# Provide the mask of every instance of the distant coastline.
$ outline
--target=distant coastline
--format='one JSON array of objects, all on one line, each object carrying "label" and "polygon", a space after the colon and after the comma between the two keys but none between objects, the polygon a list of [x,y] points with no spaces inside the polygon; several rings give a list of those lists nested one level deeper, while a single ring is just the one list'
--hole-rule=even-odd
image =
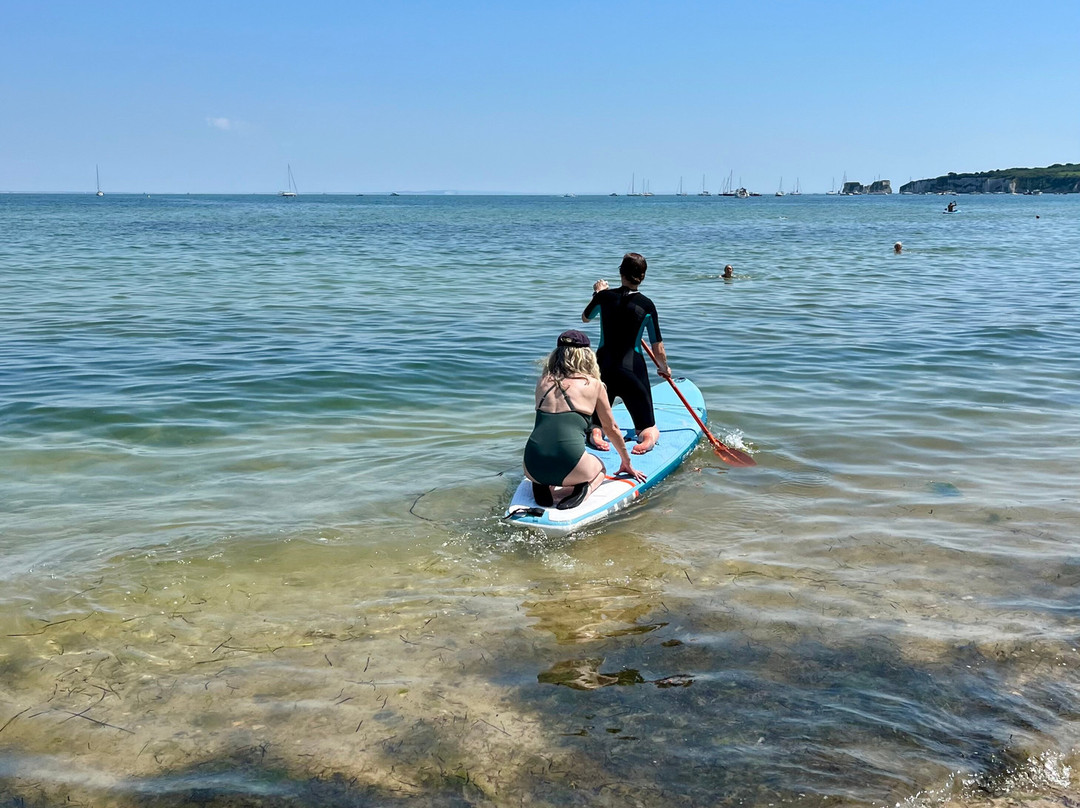
[{"label": "distant coastline", "polygon": [[952,193],[975,194],[988,193],[1011,194],[1029,194],[1052,193],[1059,194],[1080,193],[1080,164],[1058,164],[1043,168],[1015,168],[973,173],[950,173],[936,178],[916,180],[901,186],[899,194],[929,194]]}]

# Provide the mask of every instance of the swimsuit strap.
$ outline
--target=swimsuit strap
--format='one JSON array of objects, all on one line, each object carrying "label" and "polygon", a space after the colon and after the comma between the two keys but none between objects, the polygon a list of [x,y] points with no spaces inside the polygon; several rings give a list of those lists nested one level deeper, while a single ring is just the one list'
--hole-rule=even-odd
[{"label": "swimsuit strap", "polygon": [[546,398],[558,385],[557,382],[547,389],[541,397],[536,409],[540,412],[540,406]]},{"label": "swimsuit strap", "polygon": [[563,386],[557,381],[556,385],[561,393],[568,407],[572,411],[576,411],[569,397],[567,392]]},{"label": "swimsuit strap", "polygon": [[[557,388],[561,393],[570,411],[580,415],[586,415],[576,409],[571,401],[567,392],[557,380],[542,396],[540,400],[541,405],[546,398],[547,395]],[[536,409],[540,412],[540,406],[538,405]],[[585,417],[591,417],[591,413],[590,415]]]}]

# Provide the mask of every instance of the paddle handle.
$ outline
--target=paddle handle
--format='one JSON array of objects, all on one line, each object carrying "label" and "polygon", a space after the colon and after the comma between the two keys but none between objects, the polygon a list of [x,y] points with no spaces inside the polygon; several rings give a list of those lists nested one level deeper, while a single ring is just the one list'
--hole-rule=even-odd
[{"label": "paddle handle", "polygon": [[[671,377],[666,375],[665,378],[712,445],[716,454],[729,464],[735,466],[751,466],[756,465],[756,461],[747,453],[741,450],[731,448],[721,442],[713,436],[692,405],[688,402]],[[659,364],[653,351],[646,341],[642,339],[640,344],[659,369]]]}]

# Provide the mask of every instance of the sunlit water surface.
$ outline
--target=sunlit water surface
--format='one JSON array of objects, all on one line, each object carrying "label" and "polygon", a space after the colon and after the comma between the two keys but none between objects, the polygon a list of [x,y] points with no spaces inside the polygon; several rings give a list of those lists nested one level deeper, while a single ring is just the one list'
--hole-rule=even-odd
[{"label": "sunlit water surface", "polygon": [[[942,216],[939,197],[634,198],[96,197],[6,196],[0,198],[0,788],[6,805],[407,805],[913,805],[1073,789],[1080,738],[1080,556],[1075,547],[1080,517],[1080,198],[960,196],[960,215]],[[754,469],[728,469],[703,442],[684,466],[627,514],[566,541],[514,531],[498,519],[519,477],[536,364],[561,330],[576,326],[595,278],[614,280],[624,251],[644,252],[672,366],[703,388],[715,434],[757,456]]]}]

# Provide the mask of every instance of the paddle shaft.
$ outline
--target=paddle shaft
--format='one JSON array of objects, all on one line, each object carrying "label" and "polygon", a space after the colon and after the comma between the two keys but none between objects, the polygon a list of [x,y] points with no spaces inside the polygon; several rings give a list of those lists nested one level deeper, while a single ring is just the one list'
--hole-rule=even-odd
[{"label": "paddle shaft", "polygon": [[[665,378],[712,445],[716,454],[732,466],[751,466],[756,465],[756,461],[747,453],[727,446],[714,437],[696,411],[684,396],[670,376],[665,376]],[[646,341],[642,339],[640,344],[659,369],[659,364],[653,351]]]}]

